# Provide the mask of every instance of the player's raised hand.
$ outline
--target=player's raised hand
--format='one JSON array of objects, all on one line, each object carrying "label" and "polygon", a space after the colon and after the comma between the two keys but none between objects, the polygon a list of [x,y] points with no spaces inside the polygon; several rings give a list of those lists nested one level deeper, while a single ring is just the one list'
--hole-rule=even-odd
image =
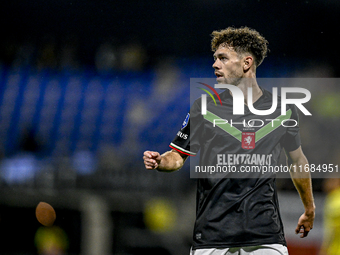
[{"label": "player's raised hand", "polygon": [[146,169],[151,169],[149,170],[156,169],[158,167],[162,157],[161,156],[158,152],[150,151],[145,151],[143,156],[144,162]]}]

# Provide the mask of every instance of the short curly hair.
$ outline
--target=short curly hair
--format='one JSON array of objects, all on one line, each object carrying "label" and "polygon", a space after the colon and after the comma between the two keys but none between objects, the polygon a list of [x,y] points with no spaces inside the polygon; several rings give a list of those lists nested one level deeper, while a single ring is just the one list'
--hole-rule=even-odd
[{"label": "short curly hair", "polygon": [[252,54],[255,60],[256,68],[261,64],[263,60],[267,55],[268,49],[267,44],[268,46],[268,41],[261,35],[255,30],[248,27],[244,27],[238,28],[229,27],[225,29],[218,31],[213,31],[211,35],[212,37],[211,45],[212,51],[216,51],[220,45],[225,46],[232,47],[236,52],[241,54],[244,53],[248,53]]}]

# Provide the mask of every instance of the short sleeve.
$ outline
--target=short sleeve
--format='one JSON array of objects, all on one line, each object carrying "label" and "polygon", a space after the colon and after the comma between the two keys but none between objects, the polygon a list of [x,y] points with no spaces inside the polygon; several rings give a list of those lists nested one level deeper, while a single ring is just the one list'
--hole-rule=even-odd
[{"label": "short sleeve", "polygon": [[203,118],[201,114],[200,103],[196,100],[183,122],[181,128],[177,133],[176,136],[169,146],[174,149],[186,155],[195,156],[198,152],[200,148],[200,142],[201,132],[203,124]]},{"label": "short sleeve", "polygon": [[300,132],[299,123],[299,118],[296,106],[292,105],[290,108],[292,112],[290,119],[285,122],[284,125],[288,127],[287,128],[286,132],[281,141],[283,148],[288,152],[290,152],[295,150],[299,148],[301,144]]}]

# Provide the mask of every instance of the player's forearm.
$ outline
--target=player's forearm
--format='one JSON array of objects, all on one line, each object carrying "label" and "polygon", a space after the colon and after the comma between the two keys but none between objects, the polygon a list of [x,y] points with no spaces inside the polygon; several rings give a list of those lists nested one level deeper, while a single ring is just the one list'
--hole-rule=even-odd
[{"label": "player's forearm", "polygon": [[305,211],[308,215],[310,213],[314,214],[315,210],[314,197],[313,199],[312,185],[308,162],[306,158],[303,159],[292,163],[291,168],[291,177],[295,186],[298,191],[302,201],[304,205]]},{"label": "player's forearm", "polygon": [[183,165],[185,161],[185,160],[179,153],[172,151],[168,151],[161,155],[162,158],[157,169],[157,170],[167,172],[172,172],[180,169]]},{"label": "player's forearm", "polygon": [[294,178],[293,180],[294,184],[300,195],[302,201],[304,205],[305,211],[308,214],[314,214],[315,210],[315,206],[314,201],[312,190],[311,179],[309,178]]}]

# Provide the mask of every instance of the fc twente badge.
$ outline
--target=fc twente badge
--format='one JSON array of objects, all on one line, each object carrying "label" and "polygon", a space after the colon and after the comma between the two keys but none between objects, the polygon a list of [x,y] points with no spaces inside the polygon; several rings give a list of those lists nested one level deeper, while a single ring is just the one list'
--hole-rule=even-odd
[{"label": "fc twente badge", "polygon": [[255,133],[253,132],[242,132],[242,148],[245,149],[254,149],[255,147]]}]

